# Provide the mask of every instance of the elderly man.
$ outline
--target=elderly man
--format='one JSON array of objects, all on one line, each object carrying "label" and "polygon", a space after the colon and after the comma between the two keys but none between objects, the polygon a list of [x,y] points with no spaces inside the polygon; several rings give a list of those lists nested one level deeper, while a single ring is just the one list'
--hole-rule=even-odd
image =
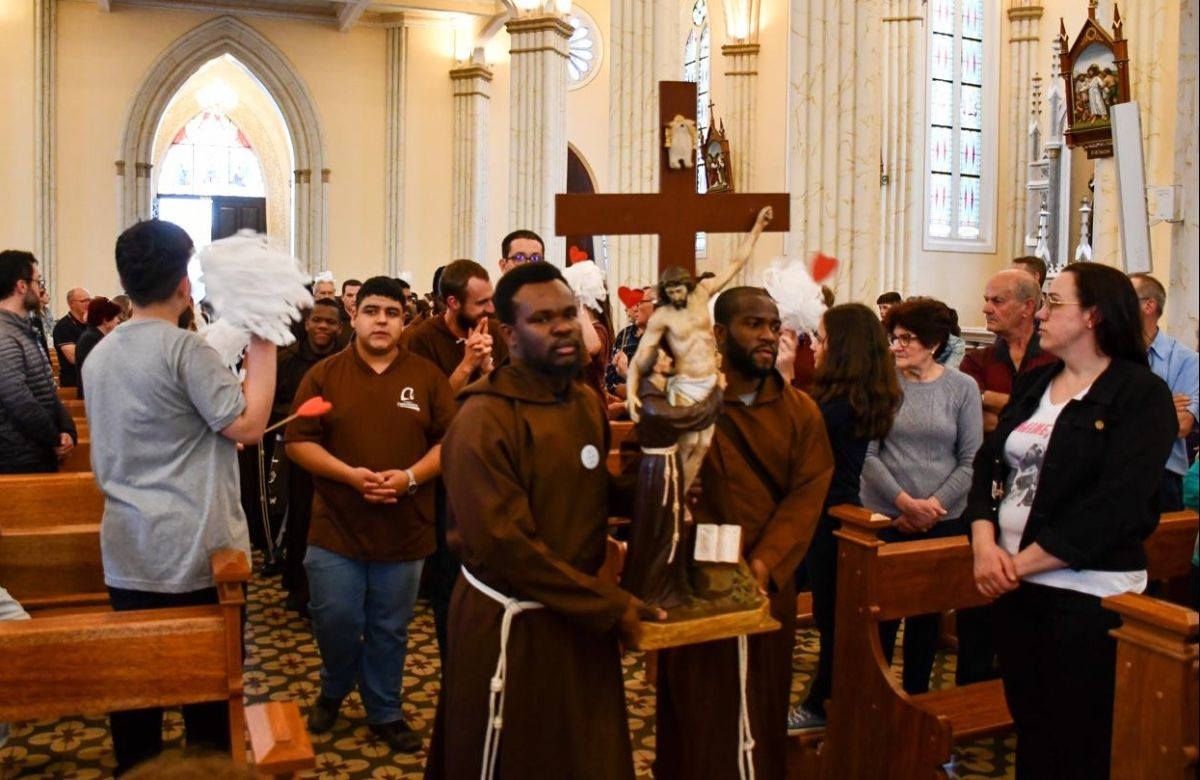
[{"label": "elderly man", "polygon": [[1200,404],[1200,361],[1196,351],[1191,350],[1158,328],[1166,300],[1166,292],[1161,282],[1147,273],[1137,273],[1130,276],[1139,300],[1144,340],[1147,344],[1149,364],[1152,371],[1166,382],[1173,396],[1179,425],[1178,436],[1167,462],[1159,494],[1161,511],[1178,511],[1184,508],[1182,501],[1182,479],[1189,466],[1185,440],[1197,421]]},{"label": "elderly man", "polygon": [[1040,349],[1034,318],[1040,302],[1040,290],[1036,278],[1028,271],[1011,268],[995,274],[988,282],[985,288],[983,311],[987,329],[997,337],[992,345],[969,351],[959,369],[975,379],[980,389],[983,405],[985,433],[993,430],[1000,412],[1007,403],[1017,376],[1035,367],[1053,362],[1056,358]]},{"label": "elderly man", "polygon": [[59,381],[61,387],[78,387],[78,372],[76,366],[76,343],[86,329],[87,310],[91,299],[90,293],[85,288],[72,288],[67,294],[68,313],[58,321],[53,330],[53,340],[59,359],[60,372]]}]

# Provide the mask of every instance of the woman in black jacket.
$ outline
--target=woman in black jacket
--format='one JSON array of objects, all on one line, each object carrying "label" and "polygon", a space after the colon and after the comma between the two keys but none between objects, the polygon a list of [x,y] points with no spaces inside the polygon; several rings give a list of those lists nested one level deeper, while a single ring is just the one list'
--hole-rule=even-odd
[{"label": "woman in black jacket", "polygon": [[837,546],[834,533],[839,523],[827,513],[830,507],[841,504],[861,505],[859,494],[860,477],[870,440],[886,437],[902,399],[893,356],[876,313],[863,305],[853,303],[836,306],[826,311],[812,341],[815,369],[809,393],[821,410],[834,458],[834,475],[805,562],[813,596],[813,613],[819,636],[818,665],[805,702],[788,713],[789,734],[798,734],[825,727],[825,703],[831,694],[832,676]]},{"label": "woman in black jacket", "polygon": [[1099,264],[1081,263],[1067,267],[1051,284],[1039,313],[1041,346],[1061,360],[1020,377],[995,429],[977,455],[969,504],[976,585],[984,595],[995,598],[996,644],[1005,693],[1018,737],[1016,763],[1018,778],[1108,778],[1116,650],[1108,631],[1120,623],[1116,615],[1101,608],[1101,597],[1145,588],[1147,576],[1142,540],[1156,528],[1156,489],[1177,430],[1171,394],[1165,384],[1149,370],[1141,334],[1137,297],[1129,280],[1119,271]]}]

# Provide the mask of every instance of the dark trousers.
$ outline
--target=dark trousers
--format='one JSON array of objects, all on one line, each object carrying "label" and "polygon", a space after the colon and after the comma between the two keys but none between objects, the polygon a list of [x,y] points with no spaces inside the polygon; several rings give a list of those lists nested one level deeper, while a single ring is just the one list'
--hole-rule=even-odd
[{"label": "dark trousers", "polygon": [[436,550],[426,561],[428,591],[435,622],[435,626],[440,658],[446,659],[449,611],[451,596],[461,568],[461,561],[450,548],[447,542],[447,502],[444,484],[440,479],[436,482],[435,514]]},{"label": "dark trousers", "polygon": [[813,619],[818,632],[819,648],[817,666],[804,705],[808,711],[824,716],[826,712],[825,705],[832,692],[832,675],[836,605],[837,559],[837,540],[833,533],[841,524],[833,518],[823,514],[817,525],[805,559],[805,566],[813,600]]},{"label": "dark trousers", "polygon": [[[957,612],[958,656],[956,684],[963,685],[993,678],[994,641],[991,635],[991,606],[961,610]],[[902,688],[910,695],[928,692],[940,633],[940,614],[933,613],[905,618],[905,634],[903,654]],[[880,533],[880,540],[891,543],[965,535],[965,525],[958,519],[938,521],[929,531],[918,534],[905,534],[891,527]],[[880,638],[884,657],[890,661],[893,655],[900,621],[889,621],[880,624]]]},{"label": "dark trousers", "polygon": [[307,539],[310,525],[314,487],[311,475],[293,462],[288,462],[288,506],[283,535],[285,551],[282,584],[288,592],[288,606],[306,612],[310,595],[307,573],[304,567],[304,560],[307,550]]},{"label": "dark trousers", "polygon": [[1159,500],[1159,512],[1165,512],[1180,511],[1184,509],[1182,497],[1182,476],[1168,470],[1164,470],[1160,483],[1158,496]]},{"label": "dark trousers", "polygon": [[1017,736],[1016,775],[1022,780],[1106,780],[1109,776],[1112,730],[1116,643],[1107,633],[1121,622],[1115,613],[1102,609],[1099,597],[1024,582],[1018,589],[1000,598],[994,605],[997,646],[1001,676]]},{"label": "dark trousers", "polygon": [[[162,729],[163,723],[163,708],[148,708],[109,713],[111,736],[117,764],[116,774],[120,775],[142,762],[159,755],[163,749]],[[231,748],[229,719],[227,701],[182,705],[182,712],[185,725],[188,749],[221,751],[228,754]],[[118,612],[125,611],[216,604],[218,600],[216,588],[211,588],[183,593],[160,593],[110,588],[108,590],[113,609]]]}]

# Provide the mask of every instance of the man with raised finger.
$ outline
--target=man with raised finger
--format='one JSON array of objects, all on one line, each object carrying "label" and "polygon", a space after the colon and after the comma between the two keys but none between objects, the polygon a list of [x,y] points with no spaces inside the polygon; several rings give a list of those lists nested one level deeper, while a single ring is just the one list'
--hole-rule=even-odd
[{"label": "man with raised finger", "polygon": [[[405,330],[400,342],[413,353],[431,361],[445,374],[454,393],[479,379],[507,360],[508,350],[494,316],[493,289],[488,273],[480,264],[468,259],[459,259],[445,266],[439,278],[437,293],[447,306],[443,314],[433,316],[416,326]],[[427,562],[429,594],[434,616],[440,656],[446,655],[447,621],[451,593],[459,572],[459,560],[446,543],[445,522],[445,495],[439,479],[437,490],[436,551]]]},{"label": "man with raised finger", "polygon": [[320,695],[307,716],[311,732],[326,732],[335,724],[341,702],[358,683],[371,730],[397,752],[413,752],[421,748],[421,738],[403,719],[400,696],[407,643],[407,625],[411,619],[424,559],[435,550],[433,482],[440,472],[440,439],[456,410],[448,383],[436,366],[398,344],[403,327],[404,291],[393,278],[375,277],[364,282],[358,293],[352,346],[315,365],[300,383],[293,409],[315,396],[323,396],[333,407],[325,416],[293,420],[285,436],[288,457],[313,476],[315,490],[305,563],[311,595],[309,609],[322,662]]}]

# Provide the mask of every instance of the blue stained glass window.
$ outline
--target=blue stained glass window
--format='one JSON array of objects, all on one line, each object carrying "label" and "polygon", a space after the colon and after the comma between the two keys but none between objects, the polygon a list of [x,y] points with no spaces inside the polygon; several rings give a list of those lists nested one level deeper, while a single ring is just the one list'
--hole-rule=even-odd
[{"label": "blue stained glass window", "polygon": [[983,133],[985,102],[985,58],[988,54],[984,33],[985,17],[985,0],[927,0],[927,19],[930,33],[928,39],[928,132],[927,235],[934,238],[978,240],[981,236],[981,218],[985,187],[984,154],[995,153],[988,148],[992,141]]}]

